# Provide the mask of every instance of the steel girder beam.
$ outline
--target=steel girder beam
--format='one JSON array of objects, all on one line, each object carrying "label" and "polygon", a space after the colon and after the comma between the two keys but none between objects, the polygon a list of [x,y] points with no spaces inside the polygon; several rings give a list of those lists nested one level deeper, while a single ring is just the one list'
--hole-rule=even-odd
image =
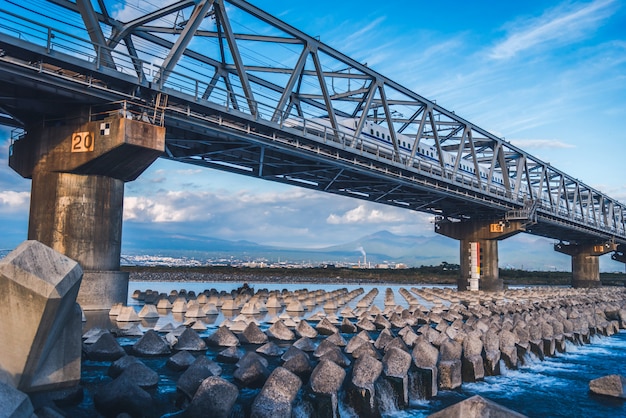
[{"label": "steel girder beam", "polygon": [[163,86],[173,70],[189,44],[193,38],[197,29],[213,4],[215,0],[200,0],[195,6],[189,21],[174,44],[169,53],[165,58],[161,67],[161,69],[155,81],[156,85]]},{"label": "steel girder beam", "polygon": [[88,34],[94,46],[94,51],[101,60],[103,65],[111,68],[115,68],[115,64],[110,50],[107,45],[104,35],[100,26],[94,9],[91,0],[76,0],[76,4],[86,28]]}]

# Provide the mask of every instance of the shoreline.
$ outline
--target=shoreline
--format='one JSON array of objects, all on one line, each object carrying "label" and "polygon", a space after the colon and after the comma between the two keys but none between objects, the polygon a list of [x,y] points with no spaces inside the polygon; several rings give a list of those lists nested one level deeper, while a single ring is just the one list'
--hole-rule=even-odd
[{"label": "shoreline", "polygon": [[266,269],[219,267],[184,268],[141,267],[143,268],[122,269],[129,272],[129,281],[136,281],[199,282],[237,282],[309,284],[321,285],[326,284],[377,284],[414,285],[418,284],[441,285],[456,285],[456,277],[425,277],[415,274],[411,271],[358,270],[348,269]]},{"label": "shoreline", "polygon": [[[146,282],[155,281],[178,282],[237,282],[311,284],[339,284],[402,285],[406,286],[417,285],[457,285],[458,270],[445,270],[438,266],[425,266],[398,270],[388,269],[317,268],[261,268],[218,266],[185,267],[149,266],[123,266],[120,271],[129,272],[129,280]],[[509,286],[569,286],[571,282],[571,272],[539,272],[515,270],[500,270],[500,277],[504,280],[505,289]],[[626,282],[626,273],[601,273],[601,284],[623,286]]]},{"label": "shoreline", "polygon": [[386,285],[399,286],[413,286],[417,285],[448,286],[456,285],[456,283],[434,282],[413,282],[409,283],[405,281],[385,281],[350,279],[342,279],[335,281],[331,281],[309,277],[298,277],[294,276],[277,278],[273,277],[246,276],[230,277],[218,277],[210,275],[196,276],[187,277],[183,279],[174,279],[165,274],[161,275],[148,276],[135,274],[130,276],[129,283],[153,282],[183,283],[237,283],[241,284],[245,283],[264,284],[315,285],[333,284],[334,285],[378,285],[382,287]]}]

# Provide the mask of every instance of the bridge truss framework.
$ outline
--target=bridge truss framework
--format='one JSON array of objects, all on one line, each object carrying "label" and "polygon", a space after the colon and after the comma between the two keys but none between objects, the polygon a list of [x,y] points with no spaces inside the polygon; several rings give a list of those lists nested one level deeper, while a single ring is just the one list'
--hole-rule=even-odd
[{"label": "bridge truss framework", "polygon": [[[429,213],[444,221],[485,220],[525,220],[525,231],[567,242],[612,242],[626,246],[626,207],[621,203],[423,97],[242,0],[179,0],[159,9],[142,2],[144,8],[125,20],[115,15],[114,1],[27,0],[20,2],[0,1],[0,103],[5,123],[23,127],[41,119],[55,121],[68,111],[59,102],[75,107],[121,101],[153,106],[154,113],[143,116],[166,127],[165,158]],[[370,121],[389,130],[390,147],[358,138]],[[349,135],[339,129],[342,117],[356,119],[355,135]],[[419,154],[420,147],[427,145],[437,150],[430,160]],[[454,164],[447,167],[440,155],[452,153]],[[327,118],[327,125],[315,124],[313,118]],[[495,174],[501,178],[501,183],[493,183]],[[408,138],[410,153],[402,142]],[[479,175],[485,166],[489,175]]]}]

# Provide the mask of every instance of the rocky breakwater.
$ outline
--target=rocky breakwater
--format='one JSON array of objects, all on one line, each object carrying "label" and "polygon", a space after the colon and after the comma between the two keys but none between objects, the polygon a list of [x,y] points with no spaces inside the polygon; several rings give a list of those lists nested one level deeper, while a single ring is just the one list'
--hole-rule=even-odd
[{"label": "rocky breakwater", "polygon": [[[117,339],[107,330],[92,329],[84,337],[84,357],[91,361],[109,362],[109,378],[90,388],[97,411],[106,417],[126,413],[136,416],[154,416],[168,412],[170,416],[257,417],[289,417],[295,413],[303,417],[331,417],[349,414],[372,417],[408,407],[413,400],[435,398],[438,390],[450,390],[501,372],[501,367],[515,369],[531,355],[541,358],[557,355],[571,344],[587,344],[593,335],[609,336],[626,327],[626,288],[575,289],[526,289],[492,293],[460,293],[450,289],[413,289],[399,291],[405,302],[398,305],[388,290],[382,309],[373,303],[376,291],[359,298],[364,290],[271,291],[246,289],[229,293],[208,290],[199,294],[173,291],[170,295],[136,292],[132,297],[149,301],[141,311],[154,316],[154,309],[146,305],[169,306],[151,330],[133,321],[118,322]],[[155,400],[164,379],[148,366],[156,359],[163,359],[170,380],[176,382],[176,389],[163,400]],[[225,309],[236,311],[215,330],[207,330],[199,315],[210,315]],[[182,316],[178,325],[160,320],[174,307],[194,314],[190,317]],[[133,343],[122,346],[120,338]],[[120,315],[125,311],[119,307],[114,312]],[[261,322],[259,313],[270,318]]]}]

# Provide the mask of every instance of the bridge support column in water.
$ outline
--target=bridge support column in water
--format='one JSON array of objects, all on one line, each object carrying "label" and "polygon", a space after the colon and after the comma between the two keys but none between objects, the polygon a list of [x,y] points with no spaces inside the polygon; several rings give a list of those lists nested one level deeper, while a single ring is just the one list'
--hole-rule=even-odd
[{"label": "bridge support column in water", "polygon": [[9,165],[23,177],[32,179],[28,239],[36,240],[79,262],[84,272],[77,300],[84,310],[108,309],[115,303],[127,301],[128,274],[120,271],[120,263],[124,182],[135,180],[164,150],[165,128],[130,118],[117,111],[100,115],[97,121],[83,113],[61,120],[47,121],[37,120],[27,125],[27,134],[12,145]]},{"label": "bridge support column in water", "polygon": [[617,245],[611,242],[599,243],[565,243],[561,242],[554,245],[555,251],[571,256],[572,264],[572,287],[577,288],[582,288],[601,287],[599,267],[599,258],[600,256],[617,250]]},{"label": "bridge support column in water", "polygon": [[499,278],[498,255],[498,241],[507,238],[525,230],[521,221],[467,221],[453,222],[446,219],[436,222],[435,231],[440,234],[460,241],[460,275],[458,279],[458,287],[459,291],[470,290],[470,279],[473,266],[471,254],[473,243],[478,243],[473,247],[478,249],[478,260],[480,269],[479,289],[486,291],[498,291],[504,288],[503,281]]}]

